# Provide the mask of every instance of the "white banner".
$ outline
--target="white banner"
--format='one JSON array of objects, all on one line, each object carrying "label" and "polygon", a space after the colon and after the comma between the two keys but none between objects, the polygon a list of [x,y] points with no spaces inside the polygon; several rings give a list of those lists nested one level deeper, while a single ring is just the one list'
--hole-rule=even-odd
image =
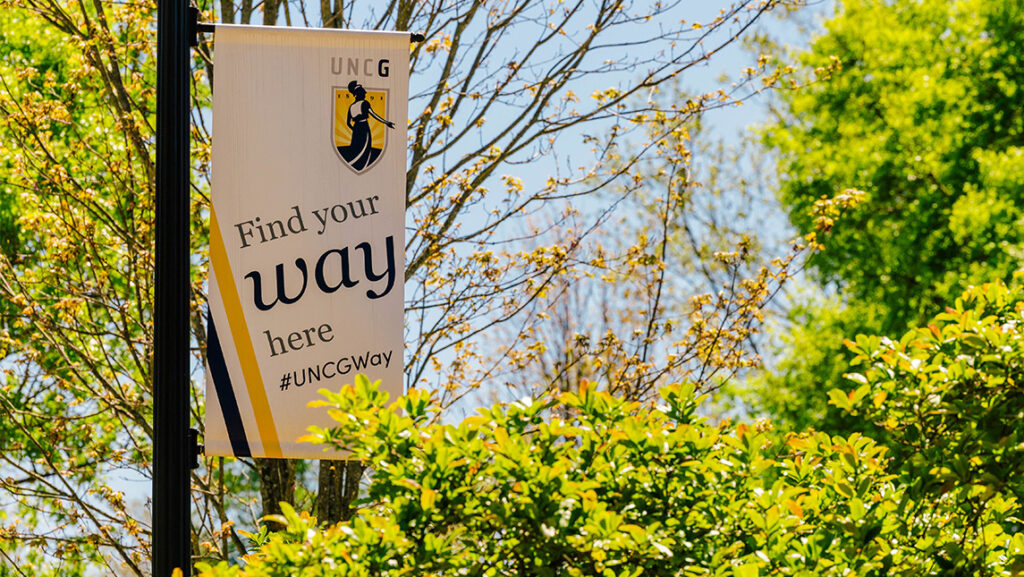
[{"label": "white banner", "polygon": [[362,373],[383,386],[395,399],[403,389],[403,324],[404,234],[409,34],[217,25],[215,39],[208,343],[205,447],[207,455],[294,458],[341,458],[314,445],[296,442],[311,424],[329,426],[332,422],[324,409],[307,408],[322,387],[336,391]]}]

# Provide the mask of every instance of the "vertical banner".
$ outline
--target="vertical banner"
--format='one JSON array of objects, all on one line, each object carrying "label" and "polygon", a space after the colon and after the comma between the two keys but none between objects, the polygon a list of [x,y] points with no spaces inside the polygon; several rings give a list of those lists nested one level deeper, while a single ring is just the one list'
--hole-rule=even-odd
[{"label": "vertical banner", "polygon": [[396,398],[403,388],[404,228],[409,34],[235,26],[217,26],[215,47],[208,337],[205,447],[207,455],[291,458],[341,458],[314,445],[296,442],[310,425],[330,426],[326,410],[306,407],[320,388],[339,389],[362,372]]}]

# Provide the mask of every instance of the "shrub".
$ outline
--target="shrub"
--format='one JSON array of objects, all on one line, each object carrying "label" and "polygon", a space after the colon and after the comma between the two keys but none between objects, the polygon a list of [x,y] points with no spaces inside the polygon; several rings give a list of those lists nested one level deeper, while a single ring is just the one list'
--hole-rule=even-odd
[{"label": "shrub", "polygon": [[[777,435],[766,426],[710,425],[696,415],[699,399],[684,385],[662,389],[663,404],[653,408],[625,401],[586,385],[581,391],[485,409],[456,426],[434,423],[429,396],[416,390],[389,407],[378,388],[360,377],[355,386],[324,395],[338,426],[327,430],[313,430],[312,441],[346,448],[374,469],[367,502],[352,521],[319,531],[313,518],[287,509],[282,520],[288,526],[247,559],[244,575],[662,575],[703,574],[749,576],[778,572],[795,575],[839,575],[851,569],[862,572],[891,565],[891,548],[885,541],[893,526],[887,519],[896,502],[890,477],[883,471],[883,449],[864,437],[830,438],[825,434]],[[240,569],[225,566],[204,569],[203,575],[238,575]]]},{"label": "shrub", "polygon": [[847,375],[854,389],[829,393],[832,403],[883,428],[890,449],[856,433],[845,438],[815,432],[779,433],[766,424],[711,424],[697,414],[701,398],[686,384],[664,387],[657,407],[626,401],[586,384],[578,391],[483,409],[458,425],[440,423],[428,393],[415,390],[388,407],[386,395],[363,377],[337,393],[322,392],[336,427],[312,430],[307,440],[347,450],[374,470],[367,497],[352,521],[321,529],[314,518],[285,507],[282,532],[260,537],[261,547],[240,566],[201,566],[202,576],[451,575],[493,576],[782,575],[1020,575],[1024,570],[1019,498],[1022,488],[1020,421],[1024,410],[1021,325],[1024,296],[997,284],[970,290],[930,324],[896,341],[864,336],[849,344],[864,371]]},{"label": "shrub", "polygon": [[862,372],[845,375],[858,386],[849,392],[831,391],[831,402],[884,428],[895,465],[896,480],[904,493],[899,509],[906,540],[930,558],[937,571],[960,573],[1001,566],[1009,550],[1018,561],[1009,563],[1014,575],[1024,573],[1024,564],[1019,556],[1023,548],[1020,501],[1024,493],[1024,442],[1021,433],[1024,403],[1024,295],[999,283],[967,289],[958,300],[926,326],[914,329],[897,342],[886,338],[860,337],[846,345],[857,355],[853,363]]}]

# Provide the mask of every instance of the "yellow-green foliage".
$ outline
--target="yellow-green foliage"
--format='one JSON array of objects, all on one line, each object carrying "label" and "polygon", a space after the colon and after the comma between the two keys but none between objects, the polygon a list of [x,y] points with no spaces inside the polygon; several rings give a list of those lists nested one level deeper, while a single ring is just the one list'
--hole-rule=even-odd
[{"label": "yellow-green foliage", "polygon": [[698,416],[700,400],[688,386],[666,386],[656,407],[628,402],[588,385],[575,392],[487,408],[457,425],[436,423],[431,398],[418,390],[392,404],[365,377],[337,393],[324,393],[336,427],[311,430],[310,441],[348,449],[374,469],[368,495],[353,521],[322,529],[311,516],[285,509],[283,532],[257,538],[263,546],[240,566],[202,566],[202,576],[463,575],[1017,575],[1024,566],[1024,546],[1018,498],[1023,487],[1019,422],[1024,408],[1021,330],[1024,295],[993,285],[971,290],[929,325],[911,332],[899,341],[861,337],[851,345],[865,371],[847,376],[858,385],[851,392],[831,391],[832,402],[887,429],[891,450],[857,434],[844,438],[818,433],[779,433],[767,425],[713,424]]},{"label": "yellow-green foliage", "polygon": [[[653,408],[625,401],[588,386],[577,392],[486,409],[456,426],[431,423],[431,404],[424,393],[415,392],[387,408],[377,388],[364,380],[337,393],[325,393],[338,426],[312,433],[315,441],[347,447],[375,469],[367,505],[352,522],[319,532],[313,519],[288,511],[286,532],[272,536],[262,550],[248,559],[245,575],[601,575],[674,574],[754,575],[784,568],[790,574],[830,574],[836,567],[881,568],[893,555],[882,538],[896,527],[887,519],[896,501],[871,497],[894,492],[882,466],[884,450],[866,438],[830,438],[826,435],[777,435],[762,427],[711,425],[696,416],[699,401],[687,386],[671,386],[662,390],[663,405]],[[204,575],[231,575],[234,571],[223,566]]]},{"label": "yellow-green foliage", "polygon": [[[966,567],[997,567],[1005,560],[1010,535],[1021,530],[1020,498],[1024,497],[1024,442],[1020,422],[1024,416],[1024,294],[997,283],[967,290],[952,308],[934,318],[928,325],[909,332],[898,342],[883,338],[858,337],[856,343],[847,343],[856,355],[855,364],[861,372],[846,375],[859,386],[845,394],[833,390],[831,402],[880,425],[888,433],[890,449],[896,463],[897,482],[906,493],[902,513],[909,520],[904,524],[907,537],[915,547],[934,552],[934,564],[944,571],[962,571]],[[1019,553],[1024,544],[1024,535],[1012,535],[1012,548]],[[1014,575],[1024,571],[1024,565],[1014,564]]]},{"label": "yellow-green foliage", "polygon": [[759,388],[760,406],[778,422],[847,434],[855,429],[840,413],[804,399],[820,399],[816,388],[837,386],[851,359],[835,336],[863,333],[900,334],[938,313],[968,285],[1009,279],[1021,264],[1024,175],[1024,124],[1020,113],[1024,71],[1024,4],[1018,0],[843,0],[821,34],[798,57],[807,68],[831,71],[829,78],[780,95],[779,117],[765,132],[765,143],[779,154],[779,198],[800,232],[815,231],[816,222],[806,214],[818,199],[851,187],[865,191],[865,202],[839,221],[812,260],[817,276],[837,298],[816,308],[800,306],[792,316],[793,325],[773,375]]}]

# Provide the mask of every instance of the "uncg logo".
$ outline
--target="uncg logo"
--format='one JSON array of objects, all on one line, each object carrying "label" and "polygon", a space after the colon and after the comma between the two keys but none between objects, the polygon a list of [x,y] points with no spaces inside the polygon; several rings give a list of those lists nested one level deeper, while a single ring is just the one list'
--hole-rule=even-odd
[{"label": "uncg logo", "polygon": [[381,157],[387,145],[388,130],[394,128],[395,124],[387,119],[388,101],[388,91],[383,89],[366,89],[358,80],[351,80],[346,87],[333,87],[333,142],[339,157],[345,165],[358,174],[364,173],[375,165]]}]

